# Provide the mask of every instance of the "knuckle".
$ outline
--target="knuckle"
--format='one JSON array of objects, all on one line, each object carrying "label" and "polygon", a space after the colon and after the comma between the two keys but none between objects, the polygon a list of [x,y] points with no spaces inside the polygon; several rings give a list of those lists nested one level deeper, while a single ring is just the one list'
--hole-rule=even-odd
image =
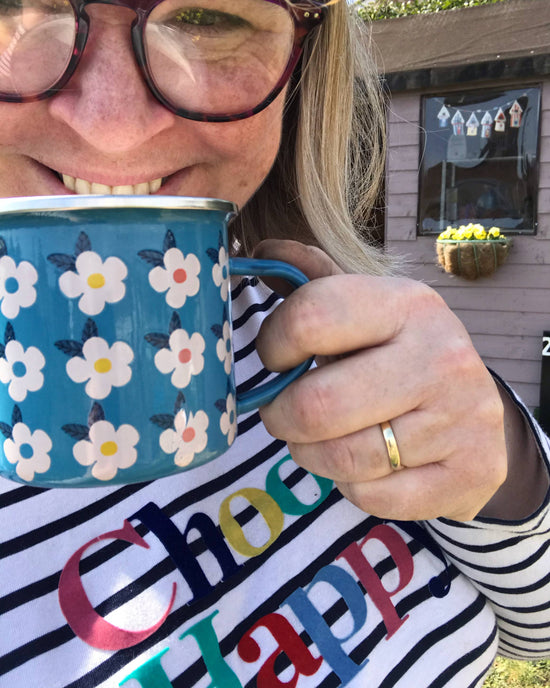
[{"label": "knuckle", "polygon": [[275,438],[283,439],[279,435],[276,424],[274,421],[273,416],[272,409],[271,405],[267,405],[259,408],[259,414],[264,427],[268,434]]},{"label": "knuckle", "polygon": [[361,464],[357,456],[352,447],[345,437],[335,440],[327,441],[323,449],[326,455],[325,462],[331,466],[332,475],[333,479],[351,482],[360,478]]},{"label": "knuckle", "polygon": [[446,341],[444,346],[438,352],[437,362],[440,369],[446,371],[448,376],[450,370],[455,375],[464,375],[470,378],[473,372],[479,370],[479,358],[468,337],[453,336]]},{"label": "knuckle", "polygon": [[312,262],[324,263],[330,260],[325,252],[320,248],[316,246],[309,244],[304,244],[296,241],[296,248],[302,253],[303,257],[307,259]]},{"label": "knuckle", "polygon": [[281,321],[280,325],[290,346],[298,351],[314,353],[315,343],[319,337],[319,333],[324,331],[326,325],[323,305],[315,299],[311,289],[307,289],[308,285],[303,285],[300,292],[293,292],[281,307]]},{"label": "knuckle", "polygon": [[489,375],[477,352],[467,337],[459,337],[449,341],[438,352],[432,363],[432,379],[437,387],[437,394],[441,395],[441,381],[446,381],[448,386],[448,398],[457,401],[457,395],[461,396],[463,401],[478,417],[478,413],[494,412],[494,395],[489,393],[487,382]]},{"label": "knuckle", "polygon": [[448,309],[442,297],[433,289],[424,283],[407,279],[402,281],[407,288],[402,290],[404,294],[408,294],[408,313],[409,317],[416,317],[420,314],[427,313],[431,316],[439,311]]},{"label": "knuckle", "polygon": [[332,404],[332,395],[330,389],[319,381],[313,370],[304,375],[301,379],[288,388],[289,394],[289,402],[287,406],[287,411],[290,415],[293,423],[300,433],[312,441],[322,437],[324,430],[330,423]]}]

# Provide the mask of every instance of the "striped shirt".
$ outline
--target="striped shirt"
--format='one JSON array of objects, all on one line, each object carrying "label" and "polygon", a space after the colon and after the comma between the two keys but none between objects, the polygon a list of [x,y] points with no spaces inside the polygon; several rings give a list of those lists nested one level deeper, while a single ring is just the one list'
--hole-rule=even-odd
[{"label": "striped shirt", "polygon": [[[532,517],[520,522],[474,521],[460,524],[442,519],[424,524],[384,521],[364,513],[345,500],[329,481],[309,474],[293,462],[284,443],[267,434],[256,411],[240,417],[237,440],[224,456],[178,476],[135,485],[88,489],[40,489],[0,480],[1,547],[0,551],[0,685],[10,688],[104,688],[121,685],[130,688],[244,688],[368,686],[372,688],[480,687],[498,649],[511,657],[538,659],[550,653],[550,572],[548,500]],[[232,290],[237,389],[243,391],[270,377],[255,353],[254,337],[264,317],[276,306],[277,298],[255,280],[244,279]],[[549,441],[529,418],[546,461]]]}]

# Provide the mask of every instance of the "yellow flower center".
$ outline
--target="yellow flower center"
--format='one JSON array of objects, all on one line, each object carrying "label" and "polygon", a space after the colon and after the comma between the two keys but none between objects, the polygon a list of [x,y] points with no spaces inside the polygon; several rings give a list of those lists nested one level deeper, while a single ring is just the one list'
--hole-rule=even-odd
[{"label": "yellow flower center", "polygon": [[107,358],[100,358],[95,361],[94,366],[94,370],[98,373],[106,373],[110,371],[112,367],[111,361]]},{"label": "yellow flower center", "polygon": [[105,456],[111,456],[117,453],[118,448],[116,442],[112,441],[107,441],[102,444],[100,448],[100,452]]},{"label": "yellow flower center", "polygon": [[97,289],[103,287],[105,284],[105,277],[100,273],[93,273],[88,276],[87,281],[88,286],[93,289]]}]

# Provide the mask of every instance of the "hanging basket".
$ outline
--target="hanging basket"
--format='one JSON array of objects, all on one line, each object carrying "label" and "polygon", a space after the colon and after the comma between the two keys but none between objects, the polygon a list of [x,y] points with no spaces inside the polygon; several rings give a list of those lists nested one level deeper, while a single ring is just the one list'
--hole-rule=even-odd
[{"label": "hanging basket", "polygon": [[511,240],[504,238],[489,240],[436,240],[436,246],[438,261],[441,266],[446,272],[471,280],[492,275],[501,264],[505,261],[509,251]]}]

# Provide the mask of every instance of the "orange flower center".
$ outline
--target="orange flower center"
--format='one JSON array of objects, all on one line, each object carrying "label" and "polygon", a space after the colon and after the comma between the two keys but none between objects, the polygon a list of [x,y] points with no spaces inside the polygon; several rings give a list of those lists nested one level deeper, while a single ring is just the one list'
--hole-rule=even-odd
[{"label": "orange flower center", "polygon": [[181,363],[187,363],[191,360],[192,356],[191,350],[186,348],[181,350],[178,355],[178,358]]},{"label": "orange flower center", "polygon": [[182,437],[183,441],[187,443],[192,441],[195,437],[195,430],[191,427],[187,427],[182,434]]}]

